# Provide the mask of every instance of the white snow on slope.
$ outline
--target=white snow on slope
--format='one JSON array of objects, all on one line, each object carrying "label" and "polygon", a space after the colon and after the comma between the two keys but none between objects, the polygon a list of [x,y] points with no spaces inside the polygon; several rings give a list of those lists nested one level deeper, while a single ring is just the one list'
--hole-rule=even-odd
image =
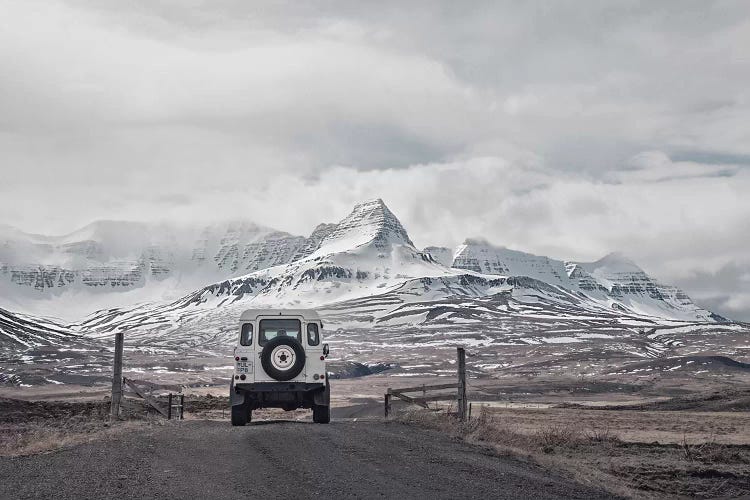
[{"label": "white snow on slope", "polygon": [[628,329],[641,325],[677,325],[689,321],[705,321],[704,311],[694,308],[674,313],[668,305],[653,309],[641,305],[634,294],[616,304],[605,288],[579,266],[597,286],[592,290],[584,290],[578,285],[579,277],[571,280],[562,261],[501,249],[497,251],[484,242],[478,251],[470,240],[457,254],[474,260],[482,271],[491,270],[508,270],[509,276],[443,266],[430,255],[415,248],[402,225],[379,199],[357,205],[339,224],[326,228],[326,235],[310,255],[296,261],[212,284],[172,302],[148,304],[133,308],[111,309],[92,314],[75,328],[91,335],[108,335],[117,330],[125,330],[133,338],[146,342],[175,338],[193,344],[214,342],[216,338],[230,339],[235,333],[236,319],[243,309],[254,307],[290,308],[314,307],[324,312],[328,324],[338,327],[390,326],[402,328],[412,324],[427,328],[470,326],[503,330],[503,322],[513,320],[554,327],[551,331],[577,324],[579,333]]},{"label": "white snow on slope", "polygon": [[559,286],[573,293],[585,295],[588,299],[603,306],[649,317],[676,319],[690,321],[713,321],[714,317],[710,312],[696,306],[685,293],[675,287],[663,285],[652,279],[634,263],[620,254],[611,254],[594,263],[565,262],[492,245],[482,240],[468,240],[458,249],[452,266],[483,273],[515,277],[529,277],[553,285]]},{"label": "white snow on slope", "polygon": [[[596,263],[572,263],[494,246],[482,241],[468,240],[456,250],[453,268],[445,265],[428,253],[414,247],[403,225],[381,200],[372,200],[358,205],[337,224],[322,224],[292,253],[289,247],[278,265],[267,256],[268,245],[253,253],[253,243],[266,242],[273,229],[250,237],[256,226],[242,226],[219,231],[221,238],[208,235],[202,247],[208,252],[193,252],[190,257],[226,274],[208,286],[193,286],[195,291],[177,296],[174,291],[190,284],[196,273],[145,277],[145,285],[138,289],[154,294],[137,305],[139,297],[134,292],[128,305],[108,305],[71,326],[74,330],[97,336],[123,329],[146,342],[149,336],[194,335],[209,339],[232,332],[241,309],[252,307],[315,307],[328,310],[337,324],[423,324],[432,325],[489,324],[507,317],[526,318],[531,322],[549,322],[561,317],[566,322],[616,321],[622,326],[715,320],[710,313],[697,307],[677,289],[656,283],[634,264],[618,256],[609,256]],[[251,263],[267,266],[249,273],[240,272]],[[78,298],[93,307],[102,304],[78,294]],[[63,301],[49,300],[51,304],[67,304]]]},{"label": "white snow on slope", "polygon": [[566,270],[565,263],[562,261],[491,245],[484,240],[468,239],[464,244],[460,245],[456,251],[452,266],[456,268],[466,269],[481,273],[508,276],[525,276],[533,278],[552,284],[572,288],[572,284]]}]

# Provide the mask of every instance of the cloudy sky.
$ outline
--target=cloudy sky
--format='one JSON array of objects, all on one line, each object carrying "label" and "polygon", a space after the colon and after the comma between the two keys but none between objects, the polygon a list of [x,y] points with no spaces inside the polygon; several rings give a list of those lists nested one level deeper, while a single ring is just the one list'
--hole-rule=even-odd
[{"label": "cloudy sky", "polygon": [[471,236],[482,236],[496,244],[565,259],[595,259],[612,250],[622,251],[660,279],[683,286],[701,304],[734,318],[750,320],[750,3],[742,1],[608,2],[407,2],[379,2],[368,7],[354,2],[293,2],[264,5],[243,0],[122,2],[113,0],[0,1],[0,221],[32,232],[66,233],[97,218],[184,221],[243,218],[304,235],[320,222],[339,220],[356,201],[380,196],[400,218],[417,245],[454,245]]}]

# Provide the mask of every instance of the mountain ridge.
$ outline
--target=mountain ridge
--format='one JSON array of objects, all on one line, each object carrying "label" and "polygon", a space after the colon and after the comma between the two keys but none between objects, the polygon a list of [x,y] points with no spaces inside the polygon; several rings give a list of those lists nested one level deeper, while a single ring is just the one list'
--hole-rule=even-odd
[{"label": "mountain ridge", "polygon": [[[93,313],[78,325],[78,329],[93,331],[97,337],[123,328],[145,343],[193,331],[191,342],[201,342],[204,330],[232,335],[236,318],[244,308],[314,307],[326,312],[326,321],[336,327],[401,327],[405,325],[442,328],[470,323],[495,328],[490,322],[526,320],[531,324],[559,319],[577,324],[583,329],[615,327],[627,330],[637,325],[668,325],[714,322],[718,319],[691,303],[673,303],[647,295],[658,286],[641,271],[636,277],[643,282],[628,285],[629,276],[620,277],[616,286],[607,287],[585,269],[586,263],[573,264],[570,272],[567,262],[491,245],[485,241],[469,240],[457,250],[453,268],[442,265],[427,252],[416,249],[398,220],[379,199],[358,205],[336,225],[325,227],[326,235],[313,253],[294,262],[261,270],[206,286],[172,302]],[[588,289],[580,285],[584,278],[596,285]]]},{"label": "mountain ridge", "polygon": [[[24,278],[23,269],[14,269],[2,260],[4,254],[0,250],[0,278],[10,276],[0,291],[8,290],[8,282],[32,287],[41,280],[41,289],[60,289],[78,280],[91,287],[112,290],[133,288],[161,290],[158,296],[131,294],[140,303],[196,302],[195,297],[223,296],[231,290],[233,302],[251,297],[258,304],[308,304],[313,306],[374,296],[399,288],[410,280],[484,280],[487,284],[501,276],[508,282],[550,291],[542,283],[579,295],[599,308],[619,309],[644,316],[709,321],[715,317],[694,305],[682,290],[658,283],[622,254],[610,254],[592,263],[559,260],[493,245],[480,238],[468,238],[455,251],[442,247],[416,248],[403,225],[380,198],[359,203],[338,223],[318,225],[308,237],[296,236],[247,221],[235,221],[204,228],[189,251],[183,248],[174,251],[157,245],[144,245],[138,260],[115,266],[94,267],[78,274],[66,269],[37,267]],[[65,248],[86,262],[96,260],[90,256],[102,254],[97,241],[66,242]],[[203,270],[187,277],[174,274],[175,262],[186,262]],[[95,302],[106,310],[129,308],[127,303]],[[88,224],[86,236],[110,223]],[[161,235],[162,241],[175,240],[178,235]]]},{"label": "mountain ridge", "polygon": [[[81,370],[98,380],[111,372],[101,346],[110,346],[113,332],[124,331],[129,348],[148,356],[156,356],[161,364],[163,353],[189,353],[202,359],[224,355],[236,341],[237,319],[246,308],[316,308],[327,327],[326,339],[339,354],[378,361],[407,359],[427,352],[445,352],[459,345],[480,349],[486,361],[479,365],[482,372],[495,373],[498,353],[541,353],[555,370],[579,369],[582,358],[595,370],[619,360],[639,360],[662,357],[676,349],[691,350],[695,345],[710,348],[721,335],[739,339],[748,326],[729,322],[696,306],[679,289],[658,283],[622,256],[607,256],[592,263],[564,261],[495,246],[483,240],[469,239],[455,251],[438,246],[417,250],[401,222],[380,199],[358,204],[337,223],[318,225],[292,255],[291,249],[279,264],[234,276],[255,263],[272,264],[274,259],[243,260],[244,239],[239,225],[221,232],[221,238],[210,237],[204,259],[229,270],[224,278],[203,283],[182,294],[134,300],[133,291],[119,293],[130,302],[100,307],[88,297],[65,294],[45,304],[60,304],[62,300],[84,301],[93,307],[74,320],[57,321],[27,314],[0,310],[0,364],[6,362],[10,382],[31,384],[72,380],[69,371]],[[28,369],[25,364],[52,357],[74,364],[53,378]],[[167,286],[174,276],[150,281],[146,288]],[[720,349],[728,355],[737,355],[730,340]],[[90,360],[84,369],[78,359]],[[263,234],[273,240],[275,230]]]}]

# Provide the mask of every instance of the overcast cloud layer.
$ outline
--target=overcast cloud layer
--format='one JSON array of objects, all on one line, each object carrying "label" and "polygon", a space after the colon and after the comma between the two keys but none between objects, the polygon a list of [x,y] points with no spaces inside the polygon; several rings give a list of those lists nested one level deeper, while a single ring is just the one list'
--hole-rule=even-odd
[{"label": "overcast cloud layer", "polygon": [[0,222],[37,232],[65,233],[96,218],[194,220],[245,218],[294,233],[307,234],[318,222],[339,220],[356,201],[381,196],[404,223],[416,244],[454,246],[467,237],[482,236],[496,244],[565,259],[595,259],[614,249],[624,252],[658,278],[684,287],[699,303],[731,318],[750,320],[750,9],[748,2],[473,2],[471,7],[455,2],[374,4],[370,9],[348,2],[301,6],[298,2],[266,6],[244,1],[120,1],[0,2]]}]

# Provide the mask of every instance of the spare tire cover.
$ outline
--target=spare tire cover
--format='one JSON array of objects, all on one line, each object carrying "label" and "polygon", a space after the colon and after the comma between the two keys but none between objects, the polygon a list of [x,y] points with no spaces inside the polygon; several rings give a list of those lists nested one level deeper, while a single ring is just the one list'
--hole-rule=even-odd
[{"label": "spare tire cover", "polygon": [[299,341],[293,337],[283,336],[279,336],[268,341],[261,351],[261,363],[264,370],[270,377],[276,380],[283,381],[291,380],[300,374],[305,364],[305,352],[303,347]]}]

